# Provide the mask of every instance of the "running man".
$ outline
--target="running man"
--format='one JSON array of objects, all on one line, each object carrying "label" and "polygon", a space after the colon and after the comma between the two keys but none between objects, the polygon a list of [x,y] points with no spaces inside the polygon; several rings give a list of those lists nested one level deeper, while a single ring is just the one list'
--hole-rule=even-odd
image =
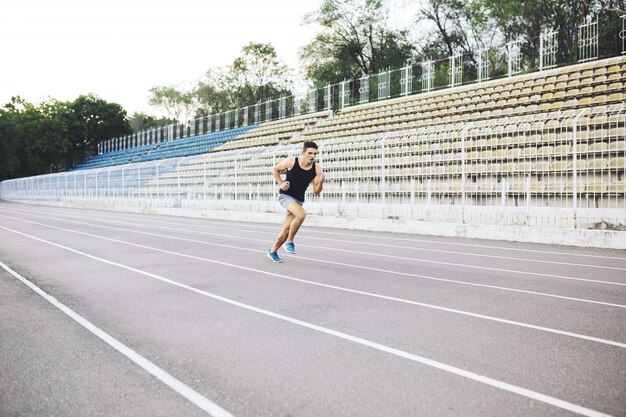
[{"label": "running man", "polygon": [[[302,152],[300,157],[284,159],[273,168],[273,175],[280,188],[278,201],[287,211],[283,226],[273,247],[268,251],[267,256],[274,262],[281,263],[282,259],[276,254],[281,245],[288,252],[295,254],[294,238],[306,217],[306,211],[302,208],[305,198],[305,193],[310,183],[313,183],[313,190],[316,195],[320,194],[323,188],[325,176],[320,165],[315,162],[318,151],[318,147],[314,142],[308,141],[303,144]],[[286,170],[286,181],[282,180],[280,174]]]}]

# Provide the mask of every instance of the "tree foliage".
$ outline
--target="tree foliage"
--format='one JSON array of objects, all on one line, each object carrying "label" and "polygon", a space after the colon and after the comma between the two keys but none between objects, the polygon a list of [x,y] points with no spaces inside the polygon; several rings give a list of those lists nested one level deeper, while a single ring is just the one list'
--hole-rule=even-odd
[{"label": "tree foliage", "polygon": [[576,52],[578,25],[593,20],[599,20],[599,25],[608,35],[601,34],[600,48],[612,49],[617,43],[615,37],[618,31],[619,15],[626,13],[626,0],[529,0],[525,1],[513,0],[425,0],[424,7],[416,17],[417,23],[430,23],[434,29],[420,46],[421,57],[436,56],[444,57],[460,52],[472,58],[477,49],[481,48],[501,46],[510,41],[522,40],[521,51],[523,55],[529,57],[537,54],[540,42],[539,38],[541,34],[550,31],[557,31],[558,51],[558,61],[563,62],[572,62]]},{"label": "tree foliage", "polygon": [[306,16],[305,23],[316,23],[323,29],[314,39],[301,50],[301,58],[305,65],[307,75],[316,87],[335,83],[388,69],[401,67],[412,56],[413,46],[407,41],[407,31],[390,29],[387,9],[382,0],[325,0],[319,9]]},{"label": "tree foliage", "polygon": [[281,62],[274,47],[270,44],[251,42],[243,46],[239,56],[227,67],[209,69],[198,83],[194,93],[197,103],[196,115],[204,115],[248,106],[264,101],[277,98],[281,95],[290,95],[292,87],[291,75],[288,67]]},{"label": "tree foliage", "polygon": [[135,112],[128,120],[131,131],[136,132],[156,128],[170,124],[176,123],[176,120],[167,118],[153,116],[142,112]]},{"label": "tree foliage", "polygon": [[35,175],[62,170],[70,167],[96,152],[98,142],[114,137],[129,134],[131,130],[126,119],[126,113],[118,104],[106,102],[93,94],[80,96],[76,100],[67,102],[52,100],[36,105],[28,102],[16,96],[0,109],[0,180],[11,178]]},{"label": "tree foliage", "polygon": [[148,103],[161,109],[169,120],[186,121],[193,115],[198,117],[253,105],[259,102],[277,98],[281,95],[290,95],[292,86],[290,71],[278,58],[275,48],[270,44],[251,42],[243,46],[239,56],[228,66],[211,68],[207,70],[203,77],[199,80],[194,88],[185,91],[172,86],[160,86],[150,89],[151,96]]},{"label": "tree foliage", "polygon": [[165,113],[167,117],[176,120],[187,120],[193,114],[195,102],[193,92],[180,90],[173,86],[157,86],[149,89],[150,95],[148,100],[149,104],[160,109]]}]

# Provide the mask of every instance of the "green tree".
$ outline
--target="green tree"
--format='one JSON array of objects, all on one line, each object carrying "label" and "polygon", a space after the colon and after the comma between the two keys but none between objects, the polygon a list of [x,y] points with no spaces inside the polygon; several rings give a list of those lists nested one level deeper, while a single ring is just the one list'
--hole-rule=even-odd
[{"label": "green tree", "polygon": [[578,25],[593,20],[599,20],[600,40],[601,56],[612,54],[616,52],[619,16],[626,13],[626,0],[529,0],[525,1],[513,0],[426,0],[423,8],[415,18],[418,23],[431,23],[434,29],[420,46],[422,56],[430,56],[444,58],[460,50],[474,60],[474,54],[477,48],[502,46],[509,41],[521,40],[521,52],[529,66],[536,65],[540,42],[539,38],[542,32],[557,30],[558,52],[557,59],[561,64],[576,62],[576,51],[578,31]]},{"label": "green tree", "polygon": [[66,103],[52,100],[36,106],[16,97],[0,111],[0,141],[2,149],[3,170],[2,178],[27,176],[56,171],[67,166],[66,155],[69,145],[64,117],[67,107]]},{"label": "green tree", "polygon": [[382,0],[325,0],[319,9],[305,17],[305,23],[316,23],[322,27],[322,32],[301,50],[301,59],[305,64],[307,76],[318,87],[328,84],[379,72],[388,68],[399,68],[413,55],[413,46],[407,41],[407,31],[390,29],[388,12]]},{"label": "green tree", "polygon": [[276,98],[282,94],[290,94],[291,83],[289,79],[289,68],[280,62],[274,47],[270,44],[257,43],[251,42],[243,47],[241,55],[235,59],[230,68],[230,72],[235,93],[235,100],[239,106],[253,104],[259,101],[264,101],[272,98]]},{"label": "green tree", "polygon": [[206,72],[203,80],[199,81],[194,93],[195,99],[198,104],[196,115],[204,115],[252,105],[258,102],[277,98],[281,95],[291,95],[292,83],[289,68],[279,60],[275,48],[270,44],[250,42],[243,47],[240,55],[227,67],[210,69]]},{"label": "green tree", "polygon": [[16,127],[17,129],[16,115],[8,103],[4,108],[0,108],[0,181],[5,179],[19,177],[22,169],[22,158],[19,157],[18,141]]},{"label": "green tree", "polygon": [[204,78],[198,81],[197,85],[193,93],[197,103],[196,112],[196,116],[204,116],[221,112],[227,110],[233,106],[231,102],[230,93],[228,92],[229,84],[226,79],[228,71],[224,68],[211,68],[204,73]]},{"label": "green tree", "polygon": [[126,111],[117,103],[109,103],[93,94],[80,96],[68,105],[68,111],[65,116],[65,121],[68,126],[68,134],[73,152],[73,162],[77,163],[89,156],[97,153],[97,145],[102,141],[115,137],[126,135],[132,133],[127,117]]},{"label": "green tree", "polygon": [[196,104],[193,91],[182,91],[173,86],[157,86],[149,89],[150,95],[148,103],[164,111],[167,118],[176,120],[177,121],[187,121],[194,112],[194,108]]},{"label": "green tree", "polygon": [[167,118],[160,118],[146,114],[142,112],[135,112],[128,120],[130,128],[133,132],[137,132],[145,130],[152,129],[164,126],[171,124],[176,123],[176,120],[171,119]]},{"label": "green tree", "polygon": [[91,94],[82,96],[71,102],[52,100],[35,105],[17,97],[0,109],[0,179],[36,175],[66,169],[96,152],[98,143],[103,140],[130,133],[130,128],[126,119],[126,112],[117,104],[109,103]]},{"label": "green tree", "polygon": [[471,55],[477,48],[489,46],[494,37],[494,29],[488,23],[486,13],[476,1],[446,0],[426,0],[422,9],[418,14],[417,23],[430,22],[435,29],[429,32],[420,46],[420,57],[424,59],[448,57],[460,52]]}]

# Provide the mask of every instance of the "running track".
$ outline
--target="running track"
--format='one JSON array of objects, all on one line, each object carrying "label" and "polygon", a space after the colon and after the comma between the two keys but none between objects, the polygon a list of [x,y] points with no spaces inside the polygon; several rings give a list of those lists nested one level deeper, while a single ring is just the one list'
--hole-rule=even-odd
[{"label": "running track", "polygon": [[297,255],[283,255],[284,264],[273,264],[264,256],[281,226],[50,207],[0,202],[0,416],[202,416],[357,417],[626,415],[626,251],[615,251],[327,229],[303,227],[296,241]]}]

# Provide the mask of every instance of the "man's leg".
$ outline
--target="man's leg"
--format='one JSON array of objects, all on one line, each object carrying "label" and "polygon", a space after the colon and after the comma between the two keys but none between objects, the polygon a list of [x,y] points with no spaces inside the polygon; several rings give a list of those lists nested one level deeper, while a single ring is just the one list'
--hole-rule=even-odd
[{"label": "man's leg", "polygon": [[296,234],[306,217],[306,211],[299,204],[294,202],[288,206],[288,210],[293,217],[289,227],[288,236],[286,240],[289,242],[293,242]]},{"label": "man's leg", "polygon": [[295,217],[290,213],[285,217],[284,223],[274,245],[271,250],[273,252],[277,252],[278,250],[288,238],[290,227]]}]

